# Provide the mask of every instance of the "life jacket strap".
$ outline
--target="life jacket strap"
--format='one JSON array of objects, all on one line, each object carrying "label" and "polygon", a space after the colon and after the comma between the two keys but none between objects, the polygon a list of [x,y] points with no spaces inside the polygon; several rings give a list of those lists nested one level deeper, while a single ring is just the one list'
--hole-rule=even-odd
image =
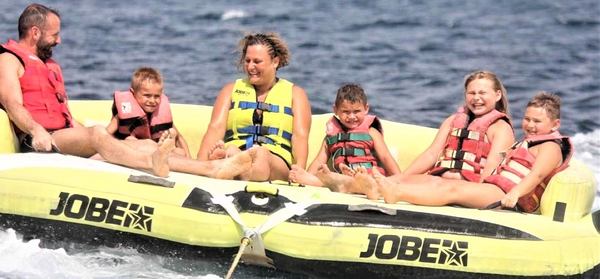
[{"label": "life jacket strap", "polygon": [[531,172],[532,171],[525,166],[518,162],[513,160],[509,160],[505,167],[499,168],[501,170],[497,173],[502,176],[516,184],[520,183],[523,178]]},{"label": "life jacket strap", "polygon": [[339,133],[334,135],[328,136],[326,138],[327,144],[330,145],[334,144],[338,142],[353,141],[371,141],[372,137],[367,133]]},{"label": "life jacket strap", "polygon": [[273,140],[265,136],[257,135],[251,135],[247,136],[241,137],[241,139],[245,139],[246,142],[242,149],[248,149],[252,147],[255,143],[262,144],[278,145],[280,146],[284,149],[291,153],[292,151],[292,147],[285,144],[279,144],[277,143]]},{"label": "life jacket strap", "polygon": [[476,158],[476,156],[474,153],[468,152],[461,150],[455,150],[447,149],[446,148],[445,153],[446,158],[451,158],[455,160],[463,160],[475,162]]},{"label": "life jacket strap", "polygon": [[371,154],[370,150],[366,150],[361,148],[340,148],[335,150],[331,157],[346,156],[356,156],[354,157],[360,156],[364,156],[371,155]]},{"label": "life jacket strap", "polygon": [[[237,107],[241,109],[259,109],[259,110],[271,112],[276,113],[280,112],[280,106],[263,102],[257,102],[239,101]],[[282,106],[282,109],[283,113],[290,115],[294,115],[291,107]],[[235,102],[231,102],[231,108],[235,108]]]},{"label": "life jacket strap", "polygon": [[479,140],[480,137],[480,133],[475,131],[471,131],[467,129],[463,128],[455,128],[451,131],[450,135],[463,139]]},{"label": "life jacket strap", "polygon": [[[265,135],[276,135],[279,133],[279,129],[277,128],[267,126],[257,125],[249,125],[251,126],[242,127],[237,129],[238,133],[242,133],[247,134],[264,136]],[[292,137],[292,134],[286,131],[282,131],[282,137],[287,140],[291,141]],[[227,130],[224,138],[231,138],[234,134],[233,130]]]}]

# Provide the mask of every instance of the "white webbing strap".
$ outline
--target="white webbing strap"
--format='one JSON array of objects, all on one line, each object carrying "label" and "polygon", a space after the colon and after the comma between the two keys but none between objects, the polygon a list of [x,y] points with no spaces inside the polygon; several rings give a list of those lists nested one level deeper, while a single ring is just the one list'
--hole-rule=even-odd
[{"label": "white webbing strap", "polygon": [[246,227],[239,213],[235,207],[233,203],[234,198],[231,196],[220,195],[222,196],[216,196],[212,198],[211,197],[211,202],[215,204],[222,206],[233,220],[240,225],[241,228],[245,230]]},{"label": "white webbing strap", "polygon": [[[284,207],[270,215],[265,222],[255,228],[246,227],[238,211],[234,205],[232,196],[221,195],[213,197],[210,201],[216,204],[221,205],[233,220],[240,226],[244,233],[242,239],[242,243],[247,243],[248,245],[244,247],[241,255],[242,261],[258,265],[273,267],[273,261],[269,258],[266,255],[262,238],[262,234],[268,231],[278,225],[284,222],[290,218],[297,215],[299,216],[307,212],[306,208],[313,204],[311,203],[300,203],[296,204],[292,203],[286,203]],[[243,241],[245,239],[249,240],[249,243]],[[231,268],[229,272],[233,272]]]},{"label": "white webbing strap", "polygon": [[271,214],[267,220],[257,228],[257,232],[261,234],[266,232],[276,226],[284,222],[294,216],[300,216],[307,212],[306,208],[313,203],[285,203],[285,207]]}]

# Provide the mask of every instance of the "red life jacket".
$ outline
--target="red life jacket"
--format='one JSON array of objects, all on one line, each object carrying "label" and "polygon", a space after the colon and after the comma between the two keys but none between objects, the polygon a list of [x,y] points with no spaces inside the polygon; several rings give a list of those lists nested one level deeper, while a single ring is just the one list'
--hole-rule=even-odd
[{"label": "red life jacket", "polygon": [[134,97],[132,92],[128,91],[115,91],[114,95],[113,116],[115,112],[118,119],[118,130],[114,133],[117,138],[123,139],[130,135],[132,135],[139,139],[151,139],[157,142],[160,138],[161,132],[173,127],[172,116],[168,99],[165,94],[161,94],[161,101],[158,108],[150,115],[150,122],[148,119],[148,115],[138,103]]},{"label": "red life jacket", "polygon": [[555,141],[559,142],[561,147],[563,158],[561,165],[556,168],[538,185],[529,193],[521,197],[518,201],[518,205],[526,212],[534,212],[539,208],[541,196],[545,190],[546,186],[554,175],[567,167],[574,150],[573,146],[569,138],[561,135],[558,131],[550,134],[528,137],[525,140],[514,145],[505,158],[502,163],[491,176],[487,177],[484,181],[496,185],[507,193],[521,181],[531,170],[535,161],[535,157],[529,152],[528,148],[547,141]]},{"label": "red life jacket", "polygon": [[47,130],[55,130],[72,127],[72,117],[67,104],[67,97],[61,69],[59,65],[52,59],[48,59],[45,63],[28,50],[23,48],[14,40],[10,40],[0,48],[0,54],[6,51],[15,55],[22,64],[25,70],[23,76],[19,78],[19,81],[23,98],[23,105],[31,115],[34,120]]},{"label": "red life jacket", "polygon": [[505,119],[510,125],[510,122],[505,114],[495,110],[474,119],[469,124],[469,115],[464,112],[464,108],[461,107],[455,114],[452,124],[452,128],[447,138],[443,152],[438,161],[428,173],[432,175],[440,175],[449,170],[458,170],[464,179],[468,181],[479,182],[481,177],[480,173],[483,168],[491,147],[486,135],[487,129],[495,122],[500,119]]},{"label": "red life jacket", "polygon": [[376,167],[380,173],[385,175],[385,171],[380,165],[375,153],[374,142],[368,131],[372,127],[383,133],[382,127],[378,118],[373,115],[366,115],[362,123],[358,126],[348,131],[335,116],[330,119],[326,126],[326,137],[328,160],[328,165],[330,169],[337,172],[341,172],[338,167],[340,163],[344,163],[351,167],[364,166],[371,174],[372,168]]}]

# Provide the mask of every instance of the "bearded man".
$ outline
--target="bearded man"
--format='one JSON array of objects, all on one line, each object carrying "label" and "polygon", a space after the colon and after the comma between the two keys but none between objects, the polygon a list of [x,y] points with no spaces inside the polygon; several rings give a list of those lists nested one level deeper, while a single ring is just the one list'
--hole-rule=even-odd
[{"label": "bearded man", "polygon": [[152,154],[139,152],[108,134],[103,126],[85,127],[73,119],[70,112],[61,67],[52,57],[52,49],[61,43],[60,30],[60,15],[57,11],[39,4],[31,4],[25,8],[19,18],[18,26],[19,40],[11,40],[0,46],[0,107],[6,111],[16,131],[21,152],[33,151],[42,152],[57,152],[84,157],[89,157],[97,153],[110,162],[134,168],[147,170],[158,176],[167,176],[169,172],[168,155],[175,145],[172,137],[166,137]]}]

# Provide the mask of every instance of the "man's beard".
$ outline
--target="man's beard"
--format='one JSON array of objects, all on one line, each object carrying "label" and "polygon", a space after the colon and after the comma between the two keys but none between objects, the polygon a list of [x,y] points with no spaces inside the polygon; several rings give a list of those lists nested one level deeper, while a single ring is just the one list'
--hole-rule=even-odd
[{"label": "man's beard", "polygon": [[52,57],[52,48],[58,44],[54,43],[52,44],[44,42],[40,40],[37,44],[37,55],[42,61],[46,62],[47,60],[48,59]]}]

